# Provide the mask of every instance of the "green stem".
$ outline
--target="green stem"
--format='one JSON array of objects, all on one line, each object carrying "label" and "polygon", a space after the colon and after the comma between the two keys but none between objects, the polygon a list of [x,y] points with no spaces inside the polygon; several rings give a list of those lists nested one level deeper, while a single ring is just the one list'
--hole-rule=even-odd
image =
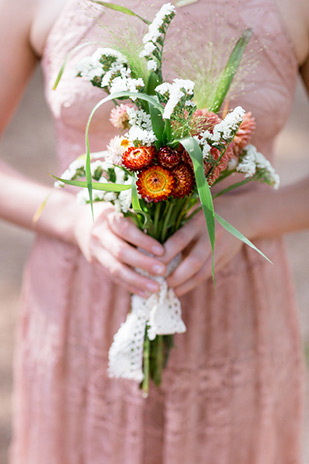
[{"label": "green stem", "polygon": [[235,173],[235,170],[229,170],[231,171],[226,170],[224,171],[222,172],[224,173],[221,173],[219,178],[212,184],[212,188],[214,186],[218,183],[222,181],[228,177],[232,174]]},{"label": "green stem", "polygon": [[150,353],[150,341],[148,337],[147,330],[147,328],[146,328],[143,351],[143,368],[144,378],[142,384],[143,395],[145,399],[146,398],[148,397],[149,389],[149,374],[150,368],[149,370],[150,365],[149,361]]},{"label": "green stem", "polygon": [[157,335],[155,340],[154,351],[155,360],[154,365],[154,370],[152,378],[155,384],[158,386],[161,384],[163,365],[163,336],[161,335]]},{"label": "green stem", "polygon": [[154,227],[155,235],[157,235],[153,238],[160,238],[158,237],[160,218],[161,206],[161,202],[159,202],[155,204],[154,222]]},{"label": "green stem", "polygon": [[213,199],[214,199],[237,188],[242,186],[243,185],[247,184],[248,182],[252,180],[252,178],[246,178],[244,180],[231,185],[224,189],[220,191],[213,195]]},{"label": "green stem", "polygon": [[161,232],[161,243],[164,243],[167,237],[167,233],[169,226],[170,217],[174,206],[174,202],[169,202],[171,203],[167,203],[167,207],[165,212],[165,216]]},{"label": "green stem", "polygon": [[178,217],[176,221],[175,227],[175,231],[177,231],[179,228],[182,220],[185,216],[187,213],[187,208],[191,200],[191,197],[187,197],[185,202],[183,206],[178,215]]}]

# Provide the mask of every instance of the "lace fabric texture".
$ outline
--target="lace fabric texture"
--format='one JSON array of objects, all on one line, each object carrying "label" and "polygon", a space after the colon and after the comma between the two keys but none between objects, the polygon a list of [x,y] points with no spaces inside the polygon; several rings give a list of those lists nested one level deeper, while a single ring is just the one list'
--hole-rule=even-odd
[{"label": "lace fabric texture", "polygon": [[[154,278],[160,285],[160,291],[146,298],[135,295],[131,296],[131,303],[132,309],[126,320],[115,335],[113,343],[109,351],[109,377],[130,379],[140,382],[143,380],[143,347],[146,328],[149,340],[154,340],[157,335],[163,335],[183,333],[187,330],[181,316],[181,305],[173,290],[168,288],[167,283],[165,278],[158,276]],[[167,276],[175,269],[180,261],[180,256],[178,255],[168,264]]]},{"label": "lace fabric texture", "polygon": [[[143,399],[135,381],[108,378],[108,352],[115,334],[126,319],[131,305],[129,293],[113,283],[100,266],[87,264],[77,248],[47,236],[38,234],[25,271],[15,367],[14,434],[11,464],[181,464],[201,463],[219,464],[300,464],[304,377],[304,368],[298,320],[284,246],[281,237],[255,242],[272,261],[273,267],[253,251],[245,247],[216,276],[216,291],[210,280],[181,298],[182,319],[188,331],[175,335],[175,345],[160,389],[151,385],[148,400]],[[243,85],[231,104],[240,104],[256,118],[257,129],[252,143],[269,159],[273,158],[274,139],[285,123],[290,111],[297,75],[297,63],[276,8],[272,0],[200,0],[179,9],[175,21],[174,44],[181,44],[184,57],[186,44],[201,58],[205,52],[205,44],[212,29],[212,20],[228,12],[222,25],[217,27],[220,43],[223,35],[227,45],[247,24],[254,29],[250,50],[255,62],[254,71],[244,76]],[[85,151],[84,141],[85,125],[92,108],[102,96],[102,91],[79,79],[72,79],[73,62],[95,50],[91,45],[75,52],[56,92],[51,89],[67,51],[88,40],[98,40],[107,46],[106,30],[100,24],[115,28],[120,24],[115,12],[103,12],[87,0],[69,0],[49,36],[43,60],[47,100],[54,118],[58,147],[59,173],[63,172],[70,162]],[[104,150],[109,140],[116,132],[109,122],[109,114],[112,104],[107,104],[95,115],[90,133],[90,148],[92,152]],[[128,0],[125,5],[150,18],[149,2]],[[199,27],[188,42],[183,40],[187,30]],[[168,58],[165,65],[165,77],[173,76]],[[155,329],[162,323],[154,316]],[[143,26],[133,18],[136,29]],[[186,26],[189,19],[194,28]]]}]

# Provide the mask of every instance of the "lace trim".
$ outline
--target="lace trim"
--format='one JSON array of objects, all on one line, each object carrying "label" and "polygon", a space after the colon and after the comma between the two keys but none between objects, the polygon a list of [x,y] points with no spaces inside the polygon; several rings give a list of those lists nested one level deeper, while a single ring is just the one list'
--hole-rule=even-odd
[{"label": "lace trim", "polygon": [[[133,295],[131,299],[132,310],[114,337],[114,340],[109,351],[109,364],[108,371],[109,377],[130,379],[140,382],[143,380],[143,349],[145,330],[150,340],[154,340],[157,335],[163,335],[181,333],[186,332],[186,327],[181,317],[181,305],[173,290],[168,288],[165,278],[161,277],[155,277],[155,280],[160,283],[160,291],[145,299],[137,295]],[[178,255],[170,264],[166,275],[171,273],[176,267],[179,261]]]}]

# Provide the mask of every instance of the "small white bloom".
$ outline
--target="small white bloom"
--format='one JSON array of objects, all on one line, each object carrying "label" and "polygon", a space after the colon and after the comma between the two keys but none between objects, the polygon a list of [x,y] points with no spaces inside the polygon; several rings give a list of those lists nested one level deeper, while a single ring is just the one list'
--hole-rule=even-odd
[{"label": "small white bloom", "polygon": [[98,48],[93,54],[92,56],[93,60],[99,61],[103,57],[111,57],[115,58],[117,63],[122,64],[126,64],[127,62],[126,58],[118,51],[111,48]]},{"label": "small white bloom", "polygon": [[140,54],[139,56],[142,57],[146,57],[151,56],[151,55],[156,48],[155,44],[152,42],[146,42],[144,48]]},{"label": "small white bloom", "polygon": [[75,75],[78,75],[87,79],[91,81],[92,80],[96,77],[100,77],[102,76],[104,72],[102,66],[103,65],[96,60],[95,60],[91,57],[84,57],[76,64],[75,69]]},{"label": "small white bloom", "polygon": [[155,88],[155,91],[164,97],[168,98],[163,114],[163,119],[170,119],[176,107],[180,101],[184,97],[188,97],[185,103],[185,106],[187,101],[190,101],[193,96],[194,82],[190,80],[174,79],[173,84],[165,83],[161,84]]},{"label": "small white bloom", "polygon": [[129,119],[129,125],[131,126],[135,126],[140,127],[143,129],[150,131],[152,130],[152,124],[150,115],[143,110],[138,110],[132,107],[128,108],[127,112]]},{"label": "small white bloom", "polygon": [[106,160],[117,165],[121,165],[122,163],[122,157],[124,153],[128,148],[127,144],[126,146],[121,144],[124,139],[124,137],[116,136],[115,137],[111,139],[107,148],[108,150],[108,154],[106,158]]},{"label": "small white bloom", "polygon": [[237,171],[242,173],[245,174],[245,177],[250,177],[254,175],[256,171],[256,156],[257,152],[256,148],[252,145],[248,145],[246,148],[246,154],[242,158],[236,169]]},{"label": "small white bloom", "polygon": [[137,126],[132,126],[129,131],[126,135],[127,139],[132,143],[136,141],[140,142],[142,145],[149,146],[154,143],[157,139],[153,131],[152,130],[148,131],[141,128]]},{"label": "small white bloom", "polygon": [[157,61],[153,60],[150,60],[147,62],[147,66],[148,70],[152,71],[156,71],[158,67]]}]

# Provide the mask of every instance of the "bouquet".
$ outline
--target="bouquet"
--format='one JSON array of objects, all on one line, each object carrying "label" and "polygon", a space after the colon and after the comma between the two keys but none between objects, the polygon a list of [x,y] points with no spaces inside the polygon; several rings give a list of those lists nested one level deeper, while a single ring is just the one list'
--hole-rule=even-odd
[{"label": "bouquet", "polygon": [[[199,211],[203,210],[213,255],[215,248],[215,219],[229,232],[267,258],[244,236],[214,211],[213,198],[228,192],[250,181],[265,182],[274,187],[278,187],[279,179],[269,162],[249,143],[255,124],[253,116],[239,106],[231,110],[222,107],[246,46],[252,36],[249,29],[243,31],[217,81],[207,108],[202,108],[194,94],[195,82],[179,77],[170,82],[164,80],[162,70],[163,52],[166,32],[175,15],[175,7],[169,3],[163,5],[151,22],[122,6],[96,1],[97,3],[122,13],[136,16],[148,25],[139,51],[113,48],[97,48],[93,54],[82,59],[76,66],[76,76],[87,80],[93,85],[101,88],[108,94],[98,102],[90,115],[86,129],[86,154],[73,162],[57,181],[57,187],[68,184],[84,188],[77,193],[78,199],[93,206],[94,201],[110,201],[123,215],[131,218],[141,230],[163,243]],[[168,288],[164,277],[154,277],[160,283],[160,291],[146,299],[132,294],[131,311],[115,336],[109,352],[109,373],[111,377],[132,379],[140,383],[146,397],[148,392],[150,378],[159,386],[173,343],[173,334],[185,332],[186,328],[181,316],[181,305],[173,290]],[[94,114],[101,105],[110,100],[114,100],[115,108],[111,111],[110,122],[121,131],[101,153],[90,153],[88,131]],[[235,173],[243,173],[243,179],[212,194],[212,187]],[[169,266],[168,273],[172,272],[179,262],[177,257]],[[63,65],[56,82],[56,87],[64,70]]]}]

